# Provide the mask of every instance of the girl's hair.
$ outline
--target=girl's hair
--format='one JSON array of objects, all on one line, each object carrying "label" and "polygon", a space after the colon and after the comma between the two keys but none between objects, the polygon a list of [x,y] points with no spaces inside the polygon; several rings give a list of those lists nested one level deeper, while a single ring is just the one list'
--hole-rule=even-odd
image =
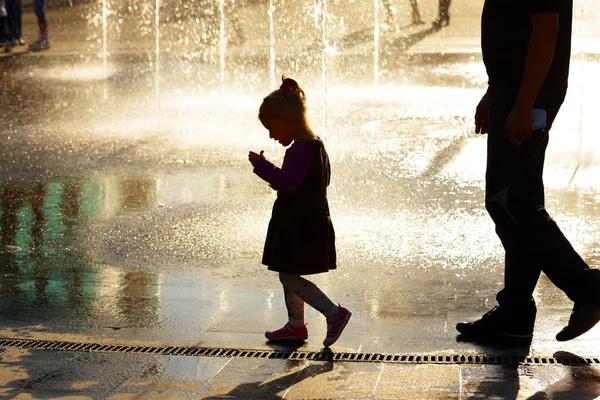
[{"label": "girl's hair", "polygon": [[296,80],[284,74],[283,74],[280,88],[272,92],[264,98],[259,110],[259,119],[266,117],[282,117],[288,115],[299,116],[304,121],[306,117],[306,97],[304,92]]}]

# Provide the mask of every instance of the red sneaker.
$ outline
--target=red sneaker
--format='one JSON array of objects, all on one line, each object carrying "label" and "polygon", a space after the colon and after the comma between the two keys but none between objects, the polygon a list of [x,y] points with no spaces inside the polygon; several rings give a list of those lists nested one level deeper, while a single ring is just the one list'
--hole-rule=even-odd
[{"label": "red sneaker", "polygon": [[327,335],[323,343],[324,346],[328,347],[335,343],[339,338],[342,332],[346,326],[352,314],[349,310],[339,305],[338,314],[334,317],[327,320]]},{"label": "red sneaker", "polygon": [[272,341],[303,341],[308,338],[308,334],[307,330],[306,325],[299,327],[294,327],[288,322],[285,326],[277,330],[265,332],[265,337]]}]

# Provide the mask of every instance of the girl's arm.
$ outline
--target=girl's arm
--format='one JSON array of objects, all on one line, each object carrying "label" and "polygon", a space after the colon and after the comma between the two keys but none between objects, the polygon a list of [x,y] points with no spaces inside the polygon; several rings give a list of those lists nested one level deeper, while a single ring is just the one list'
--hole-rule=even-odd
[{"label": "girl's arm", "polygon": [[288,192],[295,192],[304,180],[310,168],[312,160],[312,154],[309,148],[305,144],[299,143],[293,146],[287,153],[283,162],[282,168],[279,168],[264,158],[260,159],[254,167],[253,172],[261,178],[269,183],[274,190],[280,190]]}]

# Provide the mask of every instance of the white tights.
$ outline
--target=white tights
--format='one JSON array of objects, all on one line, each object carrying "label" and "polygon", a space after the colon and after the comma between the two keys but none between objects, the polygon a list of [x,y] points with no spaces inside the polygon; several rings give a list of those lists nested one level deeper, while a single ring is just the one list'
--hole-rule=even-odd
[{"label": "white tights", "polygon": [[334,317],[338,313],[338,308],[315,284],[300,276],[280,272],[279,277],[284,289],[285,298],[289,321],[291,325],[299,327],[304,325],[304,303],[307,303],[328,318]]}]

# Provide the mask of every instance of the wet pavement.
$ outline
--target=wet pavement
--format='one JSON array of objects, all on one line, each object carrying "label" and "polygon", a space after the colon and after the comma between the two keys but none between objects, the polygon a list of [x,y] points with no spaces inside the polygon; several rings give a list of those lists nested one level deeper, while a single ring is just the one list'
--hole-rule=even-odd
[{"label": "wet pavement", "polygon": [[[0,337],[120,344],[222,347],[240,349],[286,350],[265,342],[263,331],[281,326],[286,317],[279,280],[259,263],[274,193],[251,172],[247,151],[264,149],[268,159],[282,160],[284,149],[274,145],[256,118],[257,108],[279,71],[294,73],[306,87],[312,124],[325,141],[331,157],[333,174],[330,198],[340,269],[313,278],[333,299],[351,309],[354,316],[333,352],[599,358],[600,327],[567,344],[555,342],[554,335],[567,323],[572,303],[543,276],[535,292],[539,311],[533,343],[517,346],[484,345],[460,341],[454,329],[455,322],[478,317],[495,304],[494,296],[502,285],[502,250],[482,203],[486,139],[473,134],[471,117],[487,80],[476,49],[479,5],[456,0],[452,25],[442,30],[406,26],[406,15],[399,13],[400,29],[372,33],[372,10],[363,4],[360,12],[347,13],[336,3],[329,5],[333,26],[322,39],[310,18],[288,33],[290,13],[275,14],[270,38],[268,21],[256,14],[262,4],[242,8],[237,18],[246,39],[241,43],[231,22],[220,32],[176,11],[153,13],[153,2],[132,11],[98,2],[50,11],[52,49],[42,53],[17,52],[0,58],[0,269]],[[600,396],[599,365],[403,364],[249,359],[33,350],[7,346],[0,349],[0,395],[9,398],[180,398],[375,398],[390,399],[535,398],[593,399]],[[579,6],[569,95],[552,132],[545,173],[548,209],[591,267],[600,267],[598,140],[593,119],[600,105],[597,52],[599,6],[588,2]],[[320,352],[326,324],[317,312],[307,309],[309,340],[297,350]],[[35,32],[33,14],[25,14],[24,33],[31,38]],[[435,2],[422,2],[423,16],[433,18]],[[305,17],[317,14],[300,6]],[[151,24],[160,20],[159,36]]]}]

